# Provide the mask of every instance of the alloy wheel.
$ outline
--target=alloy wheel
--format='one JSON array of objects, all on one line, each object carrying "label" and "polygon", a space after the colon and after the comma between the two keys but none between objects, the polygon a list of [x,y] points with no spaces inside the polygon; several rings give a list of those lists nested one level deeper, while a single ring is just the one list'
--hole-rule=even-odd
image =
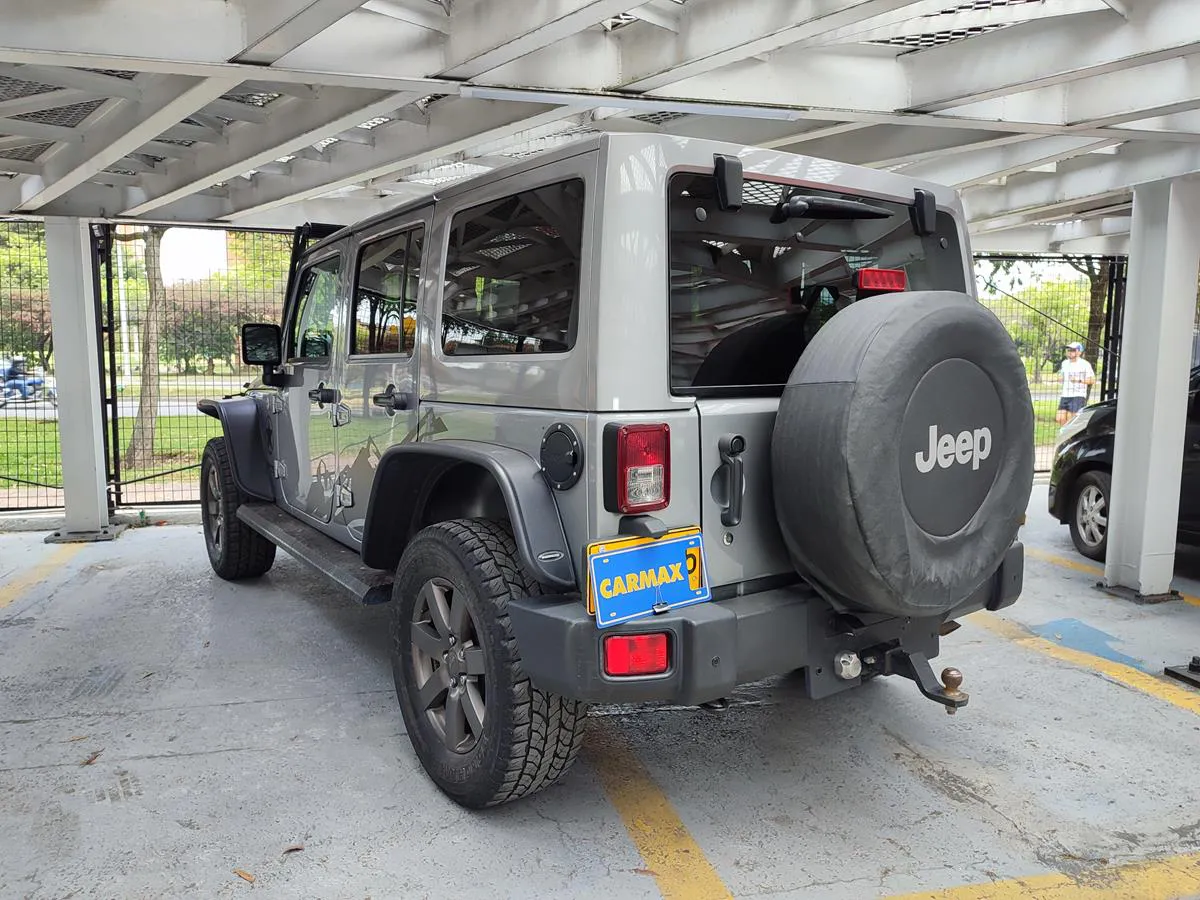
[{"label": "alloy wheel", "polygon": [[216,466],[210,466],[208,472],[206,480],[206,505],[209,521],[209,531],[211,543],[214,549],[219,551],[223,534],[223,518],[221,485],[219,473]]},{"label": "alloy wheel", "polygon": [[1092,484],[1086,486],[1079,494],[1076,511],[1077,526],[1080,537],[1088,546],[1095,547],[1100,545],[1105,537],[1107,525],[1107,505],[1105,495],[1098,486]]},{"label": "alloy wheel", "polygon": [[485,661],[477,624],[468,607],[466,595],[445,579],[433,578],[425,583],[419,592],[413,615],[411,634],[412,656],[415,671],[416,707],[426,716],[448,750],[460,754],[470,752],[482,737],[486,716]]}]

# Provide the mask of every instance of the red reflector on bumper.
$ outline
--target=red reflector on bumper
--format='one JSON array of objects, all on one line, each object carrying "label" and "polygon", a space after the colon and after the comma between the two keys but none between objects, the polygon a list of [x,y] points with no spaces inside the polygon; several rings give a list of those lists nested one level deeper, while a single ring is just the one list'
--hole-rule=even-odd
[{"label": "red reflector on bumper", "polygon": [[668,635],[664,633],[607,636],[603,642],[603,662],[605,674],[616,677],[661,674],[669,669],[668,648]]}]

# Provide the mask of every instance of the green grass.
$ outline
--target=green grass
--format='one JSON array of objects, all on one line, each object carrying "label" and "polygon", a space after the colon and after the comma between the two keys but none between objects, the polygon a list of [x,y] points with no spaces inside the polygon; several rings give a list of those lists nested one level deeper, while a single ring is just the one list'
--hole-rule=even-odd
[{"label": "green grass", "polygon": [[[62,479],[61,457],[57,421],[51,417],[39,414],[21,415],[0,413],[0,475],[44,484],[61,485]],[[198,412],[187,416],[162,416],[157,419],[155,438],[155,459],[152,468],[121,472],[123,481],[198,463],[206,441],[222,432],[218,421]],[[119,420],[122,447],[128,446],[134,423],[132,417]],[[14,486],[13,482],[0,478],[0,489]]]}]

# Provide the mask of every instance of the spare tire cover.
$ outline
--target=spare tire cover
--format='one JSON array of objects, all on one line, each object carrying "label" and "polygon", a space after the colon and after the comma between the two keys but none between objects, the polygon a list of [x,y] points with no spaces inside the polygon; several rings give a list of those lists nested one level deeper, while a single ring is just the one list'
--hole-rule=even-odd
[{"label": "spare tire cover", "polygon": [[914,292],[863,299],[840,311],[817,333],[794,368],[782,396],[772,439],[773,493],[782,536],[796,570],[838,608],[918,617],[941,615],[963,601],[995,572],[1016,534],[1033,486],[1033,412],[1025,371],[1012,340],[995,316],[964,293]]}]

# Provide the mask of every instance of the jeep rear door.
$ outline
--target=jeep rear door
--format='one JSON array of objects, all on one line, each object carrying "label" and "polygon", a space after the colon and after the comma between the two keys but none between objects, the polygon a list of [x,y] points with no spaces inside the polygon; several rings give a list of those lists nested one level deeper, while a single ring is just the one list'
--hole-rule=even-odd
[{"label": "jeep rear door", "polygon": [[[711,582],[715,587],[793,573],[777,523],[772,492],[771,464],[774,422],[785,383],[809,341],[834,314],[860,297],[858,271],[872,268],[903,272],[909,290],[965,290],[962,258],[955,221],[948,213],[939,213],[935,235],[916,235],[905,204],[805,186],[746,179],[741,210],[719,210],[710,174],[679,173],[669,177],[671,392],[695,397],[700,424],[700,477],[701,517]],[[777,208],[788,192],[835,200],[840,218],[784,217]],[[860,200],[875,209],[869,214],[836,203]]]},{"label": "jeep rear door", "polygon": [[340,379],[341,403],[338,436],[338,480],[334,496],[335,520],[345,526],[352,541],[361,542],[367,508],[379,456],[391,445],[415,440],[417,420],[417,382],[416,325],[421,282],[433,204],[370,227],[353,240],[349,273],[348,354]]}]

